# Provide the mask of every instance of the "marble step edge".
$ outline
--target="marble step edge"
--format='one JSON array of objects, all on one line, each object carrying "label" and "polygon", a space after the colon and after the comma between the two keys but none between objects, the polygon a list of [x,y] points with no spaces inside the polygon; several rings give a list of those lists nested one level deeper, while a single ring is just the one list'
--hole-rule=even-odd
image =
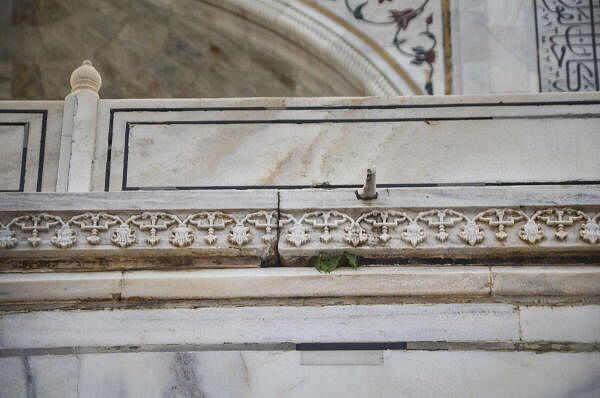
[{"label": "marble step edge", "polygon": [[79,300],[169,299],[195,299],[321,297],[427,296],[446,297],[520,296],[587,297],[600,296],[600,267],[584,266],[508,267],[455,266],[451,267],[362,267],[356,270],[343,268],[326,275],[309,268],[213,269],[177,271],[126,271],[67,273],[8,273],[0,275],[0,303]]},{"label": "marble step edge", "polygon": [[[111,353],[144,353],[219,352],[242,351],[246,352],[257,351],[299,351],[303,354],[310,353],[327,356],[332,353],[341,352],[359,354],[365,351],[378,354],[389,350],[443,352],[479,351],[502,352],[508,352],[515,351],[520,352],[529,351],[537,354],[554,352],[567,353],[587,353],[600,351],[600,344],[595,342],[519,341],[485,341],[410,341],[406,342],[334,343],[294,343],[290,342],[276,343],[237,343],[215,344],[144,344],[134,345],[96,346],[29,348],[0,348],[0,358],[15,357],[57,356]],[[328,358],[323,358],[325,364],[331,364]]]},{"label": "marble step edge", "polygon": [[448,342],[481,341],[598,343],[600,338],[600,305],[575,305],[555,307],[544,305],[525,306],[502,303],[442,303],[438,304],[294,306],[254,306],[141,309],[102,309],[91,311],[25,311],[0,314],[2,329],[0,336],[0,349],[113,346],[149,344],[268,344],[286,342],[294,343],[391,342]]}]

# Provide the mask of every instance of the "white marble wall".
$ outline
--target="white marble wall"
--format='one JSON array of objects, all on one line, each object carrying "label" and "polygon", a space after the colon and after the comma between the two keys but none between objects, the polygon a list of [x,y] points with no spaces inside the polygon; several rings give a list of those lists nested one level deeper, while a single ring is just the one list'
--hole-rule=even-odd
[{"label": "white marble wall", "polygon": [[305,352],[293,351],[208,351],[204,352],[167,352],[96,354],[0,358],[0,396],[13,398],[28,397],[60,398],[123,397],[220,397],[396,397],[400,396],[423,397],[595,397],[600,396],[600,353],[549,353],[541,355],[530,352],[484,352],[470,351],[452,352],[406,351]]},{"label": "white marble wall", "polygon": [[[58,162],[62,125],[63,101],[0,101],[0,191],[19,191],[32,192],[39,191],[52,192],[56,190],[58,171]],[[23,166],[22,157],[24,145],[26,149],[25,163]],[[21,185],[21,170],[25,165],[24,179]],[[42,175],[39,174],[40,166],[40,160],[43,160]]]},{"label": "white marble wall", "polygon": [[20,189],[21,181],[21,173],[22,169],[25,165],[22,164],[22,157],[23,149],[26,145],[28,133],[27,126],[21,125],[0,125],[0,140],[1,144],[0,149],[0,190],[17,191]]},{"label": "white marble wall", "polygon": [[532,1],[514,0],[451,0],[452,73],[454,94],[521,93],[538,92],[537,50],[536,44],[534,6]]}]

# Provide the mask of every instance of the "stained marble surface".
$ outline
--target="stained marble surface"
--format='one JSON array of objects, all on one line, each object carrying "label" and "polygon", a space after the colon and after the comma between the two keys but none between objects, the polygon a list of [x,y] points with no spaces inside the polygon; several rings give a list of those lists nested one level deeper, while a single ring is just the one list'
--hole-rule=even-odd
[{"label": "stained marble surface", "polygon": [[[572,177],[592,180],[600,171],[600,163],[592,160],[588,174],[579,165],[585,159],[591,159],[600,148],[593,144],[597,120],[547,120],[461,121],[382,123],[365,126],[346,124],[315,124],[296,127],[292,125],[194,126],[137,126],[130,130],[127,184],[131,187],[206,186],[274,186],[298,185],[311,186],[323,184],[338,185],[362,185],[367,167],[377,166],[379,184],[433,183],[461,182],[466,183],[508,181],[552,181],[566,179],[564,174],[549,166],[557,160],[564,165],[569,164],[583,173]],[[547,141],[563,143],[560,147],[547,146],[545,151],[538,151],[542,134]],[[578,138],[562,140],[563,130],[576,129]],[[582,147],[581,142],[588,142],[588,147]],[[528,133],[515,135],[519,131]]]},{"label": "stained marble surface", "polygon": [[[363,185],[367,167],[377,166],[377,184],[405,184],[594,181],[600,173],[600,142],[597,138],[598,95],[593,94],[571,95],[460,97],[445,97],[314,99],[245,99],[182,101],[173,100],[119,101],[101,100],[95,160],[93,190],[104,189],[108,160],[110,171],[108,187],[112,191],[135,188],[161,187],[312,186]],[[109,111],[115,108],[135,108],[148,107],[146,111]],[[107,160],[109,128],[112,133],[110,152],[111,158]]]},{"label": "stained marble surface", "polygon": [[[296,351],[269,351],[185,352],[124,353],[0,358],[0,396],[13,398],[28,397],[66,398],[111,397],[163,397],[303,397],[316,396],[339,397],[396,397],[400,396],[431,397],[447,396],[452,397],[597,397],[600,393],[600,353],[549,353],[541,355],[529,352],[494,352],[370,351],[346,353],[347,365],[324,365],[331,356],[328,352],[312,353],[313,357],[322,356],[322,361],[303,362],[303,353]],[[366,357],[378,355],[384,359],[380,362],[365,363]],[[338,359],[344,356],[344,352],[337,352]]]},{"label": "stained marble surface", "polygon": [[246,18],[199,1],[141,0],[96,0],[92,2],[74,2],[66,0],[4,0],[0,5],[0,99],[62,99],[69,92],[68,79],[72,70],[81,64],[82,59],[91,58],[104,79],[100,97],[110,98],[282,96],[364,95],[363,89],[330,65],[301,47],[302,42],[281,37],[265,27],[249,22]]}]

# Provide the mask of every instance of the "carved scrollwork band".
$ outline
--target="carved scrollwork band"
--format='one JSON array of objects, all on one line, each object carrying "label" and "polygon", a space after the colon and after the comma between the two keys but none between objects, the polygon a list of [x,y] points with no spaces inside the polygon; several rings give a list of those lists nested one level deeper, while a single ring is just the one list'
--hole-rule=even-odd
[{"label": "carved scrollwork band", "polygon": [[[335,210],[307,212],[299,216],[282,212],[279,226],[288,228],[281,233],[288,245],[299,247],[311,242],[313,231],[319,232],[319,242],[326,244],[336,240],[353,247],[369,244],[385,244],[392,239],[394,234],[402,241],[415,248],[427,239],[434,239],[441,245],[448,241],[453,228],[458,239],[466,245],[475,246],[485,240],[485,228],[492,229],[495,239],[500,243],[508,240],[513,226],[518,241],[528,245],[535,245],[547,237],[543,226],[553,229],[555,239],[562,242],[568,239],[571,230],[575,230],[574,237],[587,244],[597,244],[600,240],[599,213],[589,215],[580,210],[568,208],[550,208],[535,210],[530,215],[521,210],[506,208],[491,208],[476,213],[472,218],[462,212],[451,209],[435,209],[419,212],[411,216],[408,212],[396,210],[374,210],[363,213],[354,218],[348,214]],[[337,239],[331,232],[336,229],[340,230]],[[428,231],[436,231],[431,238]]]},{"label": "carved scrollwork band", "polygon": [[[177,248],[190,247],[195,243],[197,230],[204,232],[203,240],[207,246],[216,246],[219,240],[226,240],[230,246],[239,248],[251,242],[253,238],[250,225],[259,230],[263,230],[262,240],[266,245],[274,242],[273,228],[277,228],[276,211],[261,211],[239,216],[219,211],[203,211],[184,216],[163,212],[145,212],[124,216],[100,212],[88,212],[67,217],[45,213],[21,215],[5,223],[0,222],[0,249],[14,249],[20,242],[15,232],[20,231],[25,235],[29,246],[35,248],[40,246],[43,234],[50,233],[49,244],[60,249],[68,249],[78,244],[78,232],[84,233],[87,244],[95,246],[102,242],[101,234],[107,234],[107,241],[116,247],[127,248],[139,243],[138,236],[140,232],[144,235],[143,240],[147,246],[157,246],[165,236],[170,245]],[[219,237],[218,232],[226,230],[226,237]]]},{"label": "carved scrollwork band", "polygon": [[[466,212],[450,209],[432,209],[418,212],[390,209],[369,210],[356,216],[337,210],[310,211],[295,215],[283,212],[277,222],[277,210],[258,211],[242,215],[236,215],[220,211],[200,211],[184,216],[166,212],[147,211],[124,216],[105,212],[88,212],[66,217],[48,212],[15,216],[6,223],[0,222],[0,249],[12,249],[22,242],[35,249],[45,242],[58,249],[68,249],[80,243],[95,246],[105,243],[120,248],[136,246],[157,246],[163,240],[175,248],[198,246],[214,247],[221,243],[240,248],[253,242],[253,231],[261,231],[260,240],[266,245],[273,245],[277,239],[277,227],[281,230],[282,242],[299,248],[314,240],[317,233],[319,245],[339,243],[353,247],[365,245],[384,245],[396,238],[414,248],[428,240],[441,247],[451,242],[472,246],[482,243],[487,235],[493,234],[493,239],[500,244],[507,242],[535,245],[547,238],[551,229],[555,241],[562,242],[573,239],[592,245],[600,242],[600,213],[589,214],[581,210],[569,208],[548,208],[530,211],[508,208],[491,208],[470,213],[475,216],[468,216]],[[199,235],[203,245],[197,242]]]}]

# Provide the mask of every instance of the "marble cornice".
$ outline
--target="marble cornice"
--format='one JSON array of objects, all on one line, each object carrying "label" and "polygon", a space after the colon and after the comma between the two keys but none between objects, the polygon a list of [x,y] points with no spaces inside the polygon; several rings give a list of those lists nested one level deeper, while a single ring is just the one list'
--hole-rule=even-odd
[{"label": "marble cornice", "polygon": [[561,258],[592,259],[600,254],[600,190],[596,185],[562,186],[403,188],[381,190],[378,200],[362,201],[355,198],[353,190],[315,190],[285,191],[265,190],[231,191],[77,193],[4,193],[0,194],[0,257],[5,271],[25,267],[42,268],[53,262],[53,268],[62,269],[71,260],[84,269],[151,268],[177,266],[203,267],[272,266],[280,260],[283,265],[307,265],[308,258],[318,253],[352,252],[364,258],[367,263],[404,263],[410,259],[436,259],[445,263],[475,261],[479,258],[511,261],[529,257],[542,264],[562,262]]}]

